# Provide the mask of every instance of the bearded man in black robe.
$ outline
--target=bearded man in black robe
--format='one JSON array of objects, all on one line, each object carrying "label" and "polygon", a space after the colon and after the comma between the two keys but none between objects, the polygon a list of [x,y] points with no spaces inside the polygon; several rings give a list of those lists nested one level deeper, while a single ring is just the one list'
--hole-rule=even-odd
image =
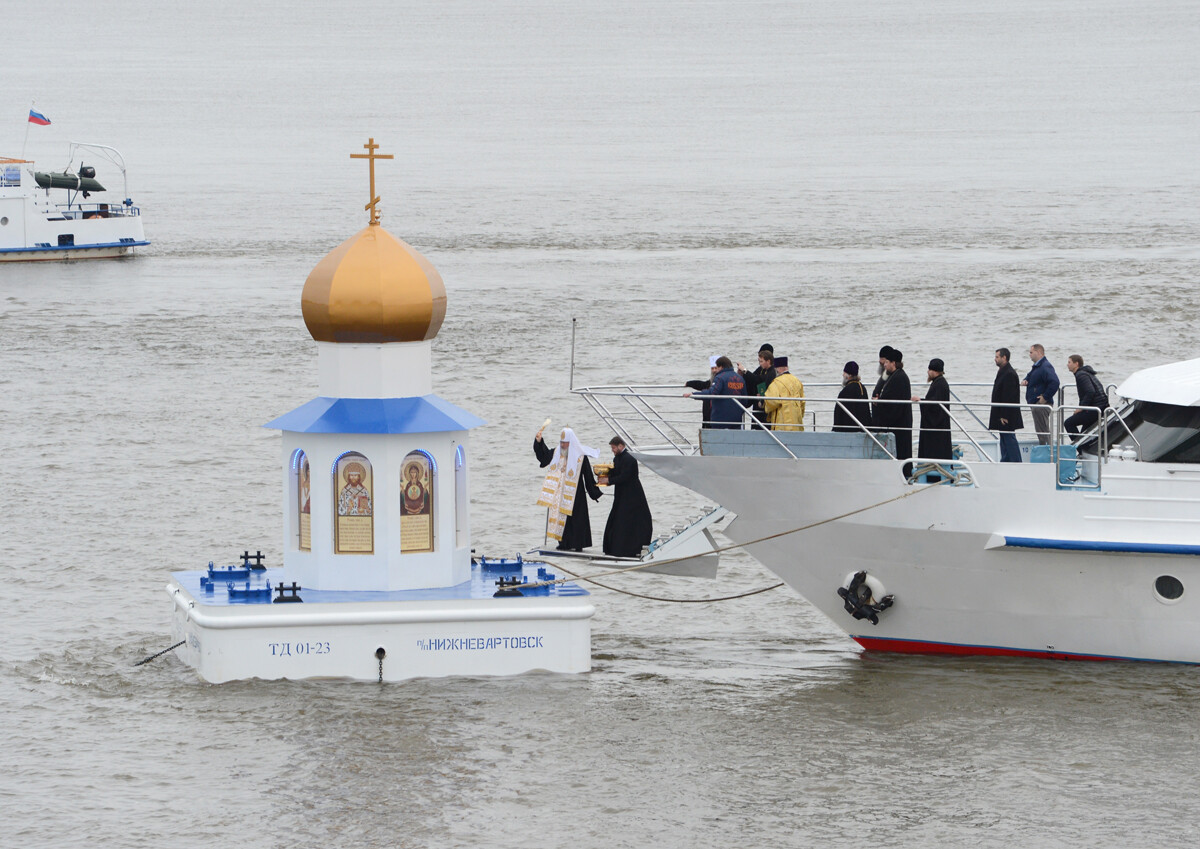
[{"label": "bearded man in black robe", "polygon": [[858,363],[851,361],[845,364],[843,372],[843,387],[837,397],[841,404],[835,405],[832,430],[836,432],[861,432],[863,428],[869,429],[872,424],[870,405],[867,401],[867,391],[860,380]]},{"label": "bearded man in black robe", "polygon": [[652,537],[652,516],[638,474],[638,462],[627,452],[625,442],[619,437],[614,437],[610,442],[614,457],[612,469],[607,476],[600,479],[614,485],[614,496],[603,538],[603,550],[606,555],[617,557],[640,557],[643,547],[650,544]]},{"label": "bearded man in black robe", "polygon": [[930,402],[950,402],[950,389],[944,374],[944,362],[939,358],[934,358],[929,362],[928,371],[929,387],[924,399],[912,398],[913,402],[920,402],[920,428],[918,450],[918,456],[923,459],[952,459],[951,420],[948,407],[941,403]]},{"label": "bearded man in black robe", "polygon": [[[887,381],[889,376],[886,366],[887,361],[894,353],[893,349],[890,345],[886,345],[879,351],[878,366],[878,379],[871,394],[872,400],[878,400]],[[878,407],[872,404],[872,417],[878,417]]]},{"label": "bearded man in black robe", "polygon": [[910,380],[903,367],[902,351],[892,348],[889,356],[884,360],[888,376],[879,397],[880,401],[903,401],[904,403],[882,403],[875,405],[874,423],[877,430],[894,433],[896,441],[896,459],[906,460],[912,457],[912,428],[911,385]]}]

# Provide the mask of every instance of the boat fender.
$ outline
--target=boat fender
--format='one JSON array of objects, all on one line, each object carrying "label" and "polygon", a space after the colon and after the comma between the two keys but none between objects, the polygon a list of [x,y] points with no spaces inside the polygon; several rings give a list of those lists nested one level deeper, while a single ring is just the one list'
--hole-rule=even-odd
[{"label": "boat fender", "polygon": [[866,619],[877,626],[879,614],[893,605],[895,596],[887,593],[885,588],[879,580],[871,576],[864,570],[849,575],[837,592],[844,602],[845,609],[857,620]]}]

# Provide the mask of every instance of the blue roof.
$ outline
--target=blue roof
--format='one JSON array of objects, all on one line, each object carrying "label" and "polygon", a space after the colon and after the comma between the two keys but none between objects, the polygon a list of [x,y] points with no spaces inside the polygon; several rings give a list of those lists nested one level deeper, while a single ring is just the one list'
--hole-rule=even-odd
[{"label": "blue roof", "polygon": [[434,395],[416,397],[372,399],[319,397],[268,423],[264,427],[299,433],[365,433],[412,434],[468,430],[487,423],[483,420]]}]

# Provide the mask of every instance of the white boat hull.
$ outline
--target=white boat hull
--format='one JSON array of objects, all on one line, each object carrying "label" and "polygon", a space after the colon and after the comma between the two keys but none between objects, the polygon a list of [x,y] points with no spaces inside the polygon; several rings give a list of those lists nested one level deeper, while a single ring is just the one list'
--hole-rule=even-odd
[{"label": "white boat hull", "polygon": [[132,255],[136,247],[148,245],[147,240],[130,244],[82,245],[69,248],[34,248],[15,250],[0,251],[0,262],[62,261],[84,259],[118,258]]},{"label": "white boat hull", "polygon": [[[1163,464],[1125,463],[1106,473],[1104,491],[1056,490],[1053,464],[973,464],[976,487],[934,486],[924,489],[905,483],[898,462],[874,460],[792,460],[640,454],[637,458],[658,474],[713,499],[740,516],[725,532],[864,647],[878,650],[1038,656],[1060,658],[1131,659],[1200,663],[1200,548],[1187,543],[1200,537],[1200,480]],[[896,599],[874,625],[849,615],[837,590],[860,569],[880,581]],[[1087,551],[1002,545],[1005,536],[1054,541],[1082,541],[1115,549],[1143,546],[1147,551]],[[1164,599],[1154,590],[1157,577],[1176,577],[1186,590],[1178,600]],[[818,526],[760,542],[751,541],[819,522]],[[827,520],[902,496],[908,497],[832,521]],[[1169,542],[1180,542],[1179,553],[1166,553]]]}]

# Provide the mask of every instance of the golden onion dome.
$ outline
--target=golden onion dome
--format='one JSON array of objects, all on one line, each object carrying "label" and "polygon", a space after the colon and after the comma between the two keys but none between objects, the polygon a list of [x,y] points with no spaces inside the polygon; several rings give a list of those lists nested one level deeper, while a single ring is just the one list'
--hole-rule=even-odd
[{"label": "golden onion dome", "polygon": [[409,245],[393,236],[375,222],[338,246],[322,259],[308,276],[302,292],[302,312],[307,327],[313,339],[320,342],[363,343],[412,342],[432,339],[440,329],[446,310],[445,288],[439,273],[429,261]]}]

